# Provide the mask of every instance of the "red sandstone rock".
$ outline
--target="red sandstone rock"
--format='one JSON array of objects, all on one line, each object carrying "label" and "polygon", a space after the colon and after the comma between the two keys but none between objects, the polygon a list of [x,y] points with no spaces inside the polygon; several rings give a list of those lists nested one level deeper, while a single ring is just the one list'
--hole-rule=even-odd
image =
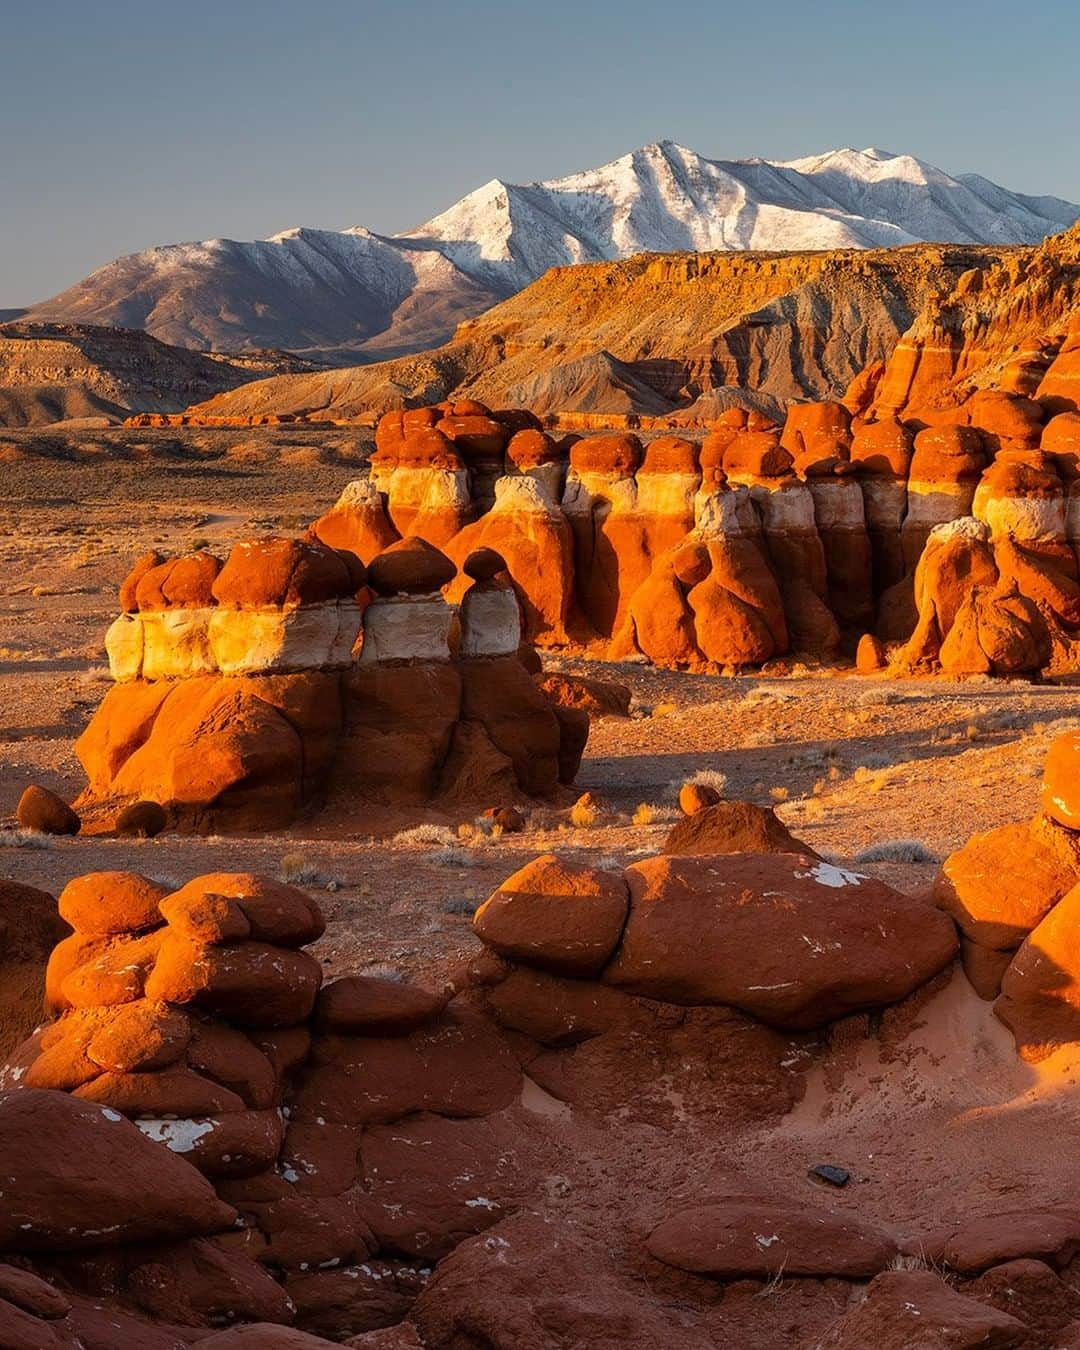
[{"label": "red sandstone rock", "polygon": [[1063,1045],[1080,1040],[1080,887],[1074,886],[1048,913],[1025,939],[1002,978],[1001,994],[994,1006],[995,1014],[1012,1030],[1020,1055],[1031,1062],[1042,1059]]},{"label": "red sandstone rock", "polygon": [[631,891],[630,913],[620,946],[603,973],[605,982],[634,993],[678,1003],[732,1004],[773,1026],[808,1029],[855,1010],[899,1000],[944,967],[957,951],[952,921],[919,901],[901,895],[881,883],[806,856],[737,854],[725,856],[658,858],[636,864],[625,872]]},{"label": "red sandstone rock", "polygon": [[487,547],[482,547],[467,555],[462,566],[463,573],[476,581],[483,582],[491,581],[507,571],[506,559],[494,549]]},{"label": "red sandstone rock", "polygon": [[430,1021],[442,1011],[447,1001],[444,997],[415,985],[371,976],[345,976],[323,987],[316,1002],[315,1020],[319,1030],[341,1034],[382,1036],[405,1035]]},{"label": "red sandstone rock", "polygon": [[116,819],[116,831],[118,835],[145,838],[155,837],[165,829],[168,823],[167,812],[155,801],[136,801],[120,811]]},{"label": "red sandstone rock", "polygon": [[172,925],[191,908],[212,897],[222,897],[233,902],[247,921],[248,931],[229,936],[249,936],[257,941],[293,948],[317,940],[325,930],[325,922],[316,902],[302,890],[254,874],[220,872],[198,877],[170,895],[161,905],[162,913]]},{"label": "red sandstone rock", "polygon": [[269,606],[290,608],[303,604],[315,604],[354,594],[364,579],[356,570],[361,564],[351,555],[344,555],[318,541],[268,537],[236,543],[212,586],[213,596],[221,607],[236,609],[256,608]]},{"label": "red sandstone rock", "polygon": [[312,524],[311,533],[324,544],[336,550],[347,550],[366,564],[398,540],[400,535],[388,518],[384,499],[370,479],[359,479],[347,484],[334,506]]},{"label": "red sandstone rock", "polygon": [[934,883],[934,902],[951,914],[967,938],[990,950],[1014,950],[1080,879],[1080,842],[1049,820],[1037,818],[1034,822],[1012,823],[972,837],[964,846],[946,859]]},{"label": "red sandstone rock", "polygon": [[59,893],[59,912],[74,929],[91,936],[103,936],[110,933],[133,933],[158,926],[165,922],[158,907],[170,889],[135,872],[86,872],[84,876],[78,876]]},{"label": "red sandstone rock", "polygon": [[719,804],[722,799],[720,794],[716,789],[701,783],[688,782],[682,785],[679,794],[679,805],[685,816],[692,816],[708,808]]},{"label": "red sandstone rock", "polygon": [[1003,1262],[1019,1258],[1035,1258],[1059,1268],[1066,1266],[1080,1251],[1080,1212],[1048,1208],[1009,1211],[968,1219],[924,1240],[921,1245],[927,1259],[967,1274],[977,1273]]},{"label": "red sandstone rock", "polygon": [[676,823],[666,837],[662,852],[667,855],[758,853],[774,853],[797,854],[816,859],[816,853],[792,835],[769,807],[762,807],[746,802],[720,799],[715,793],[717,800],[686,814],[686,818]]},{"label": "red sandstone rock", "polygon": [[856,668],[860,674],[869,674],[876,673],[886,668],[888,662],[885,644],[873,634],[866,633],[860,638],[856,654]]},{"label": "red sandstone rock", "polygon": [[767,1278],[776,1275],[863,1278],[878,1274],[897,1252],[896,1241],[878,1229],[845,1214],[804,1205],[780,1204],[763,1199],[741,1198],[685,1208],[662,1222],[648,1237],[648,1251],[659,1260],[680,1269],[726,1279],[745,1277]]},{"label": "red sandstone rock", "polygon": [[1067,733],[1055,738],[1048,753],[1044,771],[1040,798],[1042,809],[1051,819],[1072,830],[1080,830],[1080,733]]},{"label": "red sandstone rock", "polygon": [[577,708],[595,717],[609,716],[628,717],[630,712],[631,694],[629,687],[615,682],[553,672],[543,675],[538,681],[539,687],[552,701],[564,707]]},{"label": "red sandstone rock", "polygon": [[134,613],[139,609],[136,594],[138,585],[143,576],[166,561],[163,555],[155,551],[149,551],[138,558],[119,588],[119,600],[121,612]]},{"label": "red sandstone rock", "polygon": [[478,909],[473,921],[475,932],[501,956],[565,975],[597,976],[614,951],[626,920],[628,895],[625,882],[619,875],[569,863],[549,854],[532,861],[513,875]]},{"label": "red sandstone rock", "polygon": [[147,997],[190,1006],[253,1027],[287,1026],[303,1021],[312,1010],[321,979],[321,967],[311,956],[261,942],[251,941],[221,946],[199,946],[171,933],[164,939],[145,987]]},{"label": "red sandstone rock", "polygon": [[62,1094],[25,1089],[0,1095],[0,1155],[4,1157],[5,1203],[0,1209],[0,1245],[5,1251],[70,1252],[112,1244],[166,1241],[219,1231],[231,1225],[235,1211],[218,1200],[211,1186],[187,1163],[149,1141],[118,1113]]},{"label": "red sandstone rock", "polygon": [[872,1281],[863,1300],[846,1313],[814,1346],[824,1350],[863,1350],[872,1345],[878,1350],[932,1350],[946,1346],[953,1350],[1000,1350],[1025,1344],[1027,1336],[1024,1324],[1015,1318],[953,1289],[931,1271],[885,1271]]},{"label": "red sandstone rock", "polygon": [[177,608],[202,608],[214,604],[213,586],[222,565],[219,559],[204,550],[169,559],[142,572],[135,585],[134,601],[136,609],[146,612]]}]

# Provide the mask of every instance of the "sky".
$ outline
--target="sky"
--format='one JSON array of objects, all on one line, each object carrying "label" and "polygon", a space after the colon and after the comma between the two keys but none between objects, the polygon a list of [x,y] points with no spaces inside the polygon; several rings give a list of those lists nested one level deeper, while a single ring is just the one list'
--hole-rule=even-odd
[{"label": "sky", "polygon": [[518,182],[562,175],[606,162],[652,140],[669,138],[713,158],[792,158],[846,145],[913,154],[951,172],[978,172],[1014,190],[1080,200],[1080,81],[1075,78],[1080,9],[1075,0],[898,2],[803,0],[686,3],[631,0],[473,0],[470,4],[369,0],[77,0],[6,0],[0,103],[0,309],[43,300],[115,257],[157,244],[216,237],[260,238],[296,225],[398,232],[420,223],[494,176]]}]

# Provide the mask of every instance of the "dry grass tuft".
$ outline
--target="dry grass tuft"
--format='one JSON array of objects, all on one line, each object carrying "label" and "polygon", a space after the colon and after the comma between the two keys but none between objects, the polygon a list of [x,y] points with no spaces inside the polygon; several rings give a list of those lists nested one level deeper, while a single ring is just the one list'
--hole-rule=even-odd
[{"label": "dry grass tuft", "polygon": [[393,847],[409,848],[414,847],[443,847],[455,845],[457,837],[449,827],[428,823],[424,823],[396,833],[390,842]]},{"label": "dry grass tuft", "polygon": [[284,855],[280,866],[280,878],[288,884],[311,887],[323,887],[329,892],[335,892],[341,888],[343,884],[339,879],[330,874],[324,872],[316,865],[308,860],[302,853],[297,852]]},{"label": "dry grass tuft", "polygon": [[769,795],[772,801],[779,803],[787,801],[789,797],[789,788],[782,786],[775,786],[769,789]]},{"label": "dry grass tuft", "polygon": [[570,809],[569,818],[571,825],[576,829],[590,829],[595,825],[599,817],[599,813],[595,807],[588,802],[578,801]]},{"label": "dry grass tuft", "polygon": [[53,840],[51,836],[32,830],[19,827],[0,827],[0,847],[47,849],[54,847]]},{"label": "dry grass tuft", "polygon": [[430,862],[440,865],[467,868],[477,865],[477,860],[465,849],[456,844],[452,843],[434,850],[428,856]]},{"label": "dry grass tuft", "polygon": [[880,862],[887,862],[913,864],[920,863],[936,863],[940,861],[939,857],[920,841],[911,839],[897,839],[874,844],[863,850],[855,856],[854,863],[861,864]]}]

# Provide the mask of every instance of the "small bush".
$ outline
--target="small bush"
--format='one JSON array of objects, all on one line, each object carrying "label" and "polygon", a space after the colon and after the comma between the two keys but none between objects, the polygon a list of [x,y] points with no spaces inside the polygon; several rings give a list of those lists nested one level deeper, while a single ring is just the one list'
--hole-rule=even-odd
[{"label": "small bush", "polygon": [[711,787],[723,797],[728,781],[726,774],[718,770],[706,768],[696,771],[693,775],[681,781],[684,783]]},{"label": "small bush", "polygon": [[390,842],[393,847],[437,847],[454,845],[457,835],[447,827],[430,823],[424,823],[397,833]]},{"label": "small bush", "polygon": [[471,918],[475,913],[477,901],[462,897],[452,897],[445,902],[442,907],[442,912],[447,914],[463,916]]},{"label": "small bush", "polygon": [[656,822],[660,813],[658,808],[648,803],[643,802],[638,805],[632,816],[632,824],[639,827],[647,826]]},{"label": "small bush", "polygon": [[0,847],[17,847],[43,849],[53,848],[53,841],[52,837],[36,831],[19,827],[0,827]]},{"label": "small bush", "polygon": [[887,862],[913,864],[920,863],[936,863],[941,860],[920,841],[911,839],[897,839],[872,845],[858,853],[853,861],[857,864]]},{"label": "small bush", "polygon": [[769,796],[774,802],[781,803],[787,800],[789,796],[789,788],[782,786],[775,786],[769,789]]},{"label": "small bush", "polygon": [[571,807],[569,817],[571,825],[576,829],[590,829],[596,824],[599,814],[595,807],[588,802],[578,801]]},{"label": "small bush", "polygon": [[476,865],[476,860],[468,851],[452,843],[441,848],[434,850],[428,855],[431,862],[440,865],[466,868]]},{"label": "small bush", "polygon": [[280,871],[281,879],[288,884],[311,887],[320,886],[331,892],[339,890],[342,884],[338,878],[323,872],[300,853],[290,853],[282,858]]}]

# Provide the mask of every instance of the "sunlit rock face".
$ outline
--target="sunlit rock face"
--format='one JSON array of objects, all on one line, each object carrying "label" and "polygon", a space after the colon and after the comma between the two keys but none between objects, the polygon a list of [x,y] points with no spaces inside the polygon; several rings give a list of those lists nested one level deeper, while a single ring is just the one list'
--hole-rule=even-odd
[{"label": "sunlit rock face", "polygon": [[[80,799],[85,814],[105,824],[135,799],[160,803],[176,828],[201,831],[274,829],[288,824],[306,805],[329,796],[412,804],[454,799],[466,810],[486,807],[492,801],[555,796],[576,771],[588,734],[588,716],[551,703],[518,657],[524,635],[522,610],[506,558],[489,546],[468,552],[462,561],[462,603],[450,604],[441,591],[458,580],[455,563],[427,541],[409,535],[376,554],[367,570],[357,556],[313,538],[242,540],[214,567],[204,604],[138,609],[159,561],[144,557],[121,589],[125,608],[105,637],[114,683],[76,745],[90,783]],[[518,479],[515,491],[532,497],[541,515],[556,511],[533,479]]]}]

